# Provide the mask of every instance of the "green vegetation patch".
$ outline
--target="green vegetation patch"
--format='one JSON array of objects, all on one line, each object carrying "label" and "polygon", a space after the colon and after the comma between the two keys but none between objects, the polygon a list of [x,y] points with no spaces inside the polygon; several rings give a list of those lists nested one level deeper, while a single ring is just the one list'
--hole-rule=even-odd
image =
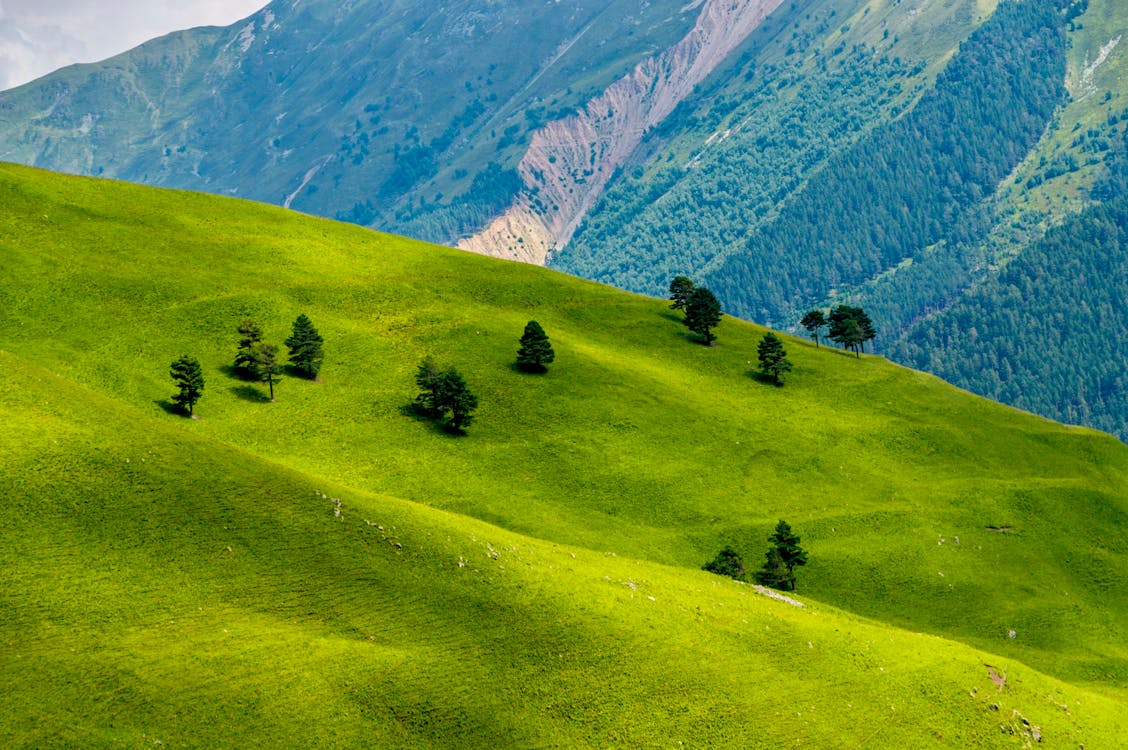
[{"label": "green vegetation patch", "polygon": [[[1126,448],[1108,435],[1059,425],[976,398],[927,375],[781,334],[792,367],[782,388],[756,379],[763,329],[725,316],[712,347],[703,347],[667,304],[531,267],[492,260],[256,205],[0,166],[0,336],[3,421],[0,461],[13,498],[3,507],[2,668],[12,678],[1,726],[15,745],[125,744],[144,733],[169,744],[248,744],[269,730],[300,744],[390,744],[641,744],[682,734],[689,745],[912,744],[935,735],[951,746],[991,745],[1031,724],[1095,746],[1124,728],[1116,704],[1085,691],[1121,697],[1128,678],[1125,614]],[[256,319],[267,342],[282,342],[301,313],[314,322],[324,345],[319,380],[282,376],[270,404],[265,388],[231,372],[244,318]],[[810,562],[796,572],[800,610],[698,570],[725,546],[762,561],[769,531],[783,517],[801,537]],[[460,373],[480,402],[465,436],[455,437],[411,412],[417,366],[428,355]],[[169,364],[184,354],[199,360],[207,385],[190,421],[173,408]],[[534,318],[551,337],[555,357],[548,372],[530,377],[513,363],[523,329]],[[889,624],[992,652],[888,629]],[[985,665],[1009,676],[998,691]]]}]

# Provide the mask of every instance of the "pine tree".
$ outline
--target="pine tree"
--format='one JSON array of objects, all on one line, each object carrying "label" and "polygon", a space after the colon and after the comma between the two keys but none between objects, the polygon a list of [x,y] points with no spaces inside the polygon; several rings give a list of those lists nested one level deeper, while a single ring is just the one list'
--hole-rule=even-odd
[{"label": "pine tree", "polygon": [[739,554],[727,545],[713,560],[703,566],[703,570],[717,574],[727,576],[739,581],[745,581],[745,571],[742,559]]},{"label": "pine tree", "polygon": [[817,309],[807,312],[801,321],[801,325],[805,328],[818,347],[819,345],[819,332],[822,327],[826,326],[827,322],[825,315],[822,311]]},{"label": "pine tree", "polygon": [[261,327],[252,319],[246,318],[239,324],[238,331],[241,337],[234,363],[235,370],[245,378],[255,378],[253,358],[251,352],[254,346],[262,341],[263,335]]},{"label": "pine tree", "polygon": [[792,364],[787,356],[781,340],[773,332],[767,332],[759,343],[758,348],[758,356],[761,372],[772,377],[776,385],[782,385],[781,375],[792,370]]},{"label": "pine tree", "polygon": [[788,572],[778,548],[771,547],[766,554],[766,559],[761,569],[756,572],[755,579],[759,584],[780,590],[793,590],[793,586],[790,586]]},{"label": "pine tree", "polygon": [[478,398],[472,394],[461,375],[455,369],[450,369],[441,374],[439,378],[440,409],[444,412],[450,412],[445,425],[450,432],[462,433],[465,427],[469,426],[473,419],[472,412],[478,407]]},{"label": "pine tree", "polygon": [[251,347],[250,353],[252,362],[252,371],[260,381],[268,383],[271,401],[275,401],[274,392],[274,386],[277,376],[281,374],[283,368],[277,361],[277,346],[260,342]]},{"label": "pine tree", "polygon": [[868,315],[862,308],[846,305],[838,305],[832,308],[828,318],[829,336],[832,340],[840,344],[845,349],[852,349],[858,357],[864,349],[864,342],[876,337],[876,329]]},{"label": "pine tree", "polygon": [[687,276],[681,275],[674,278],[671,282],[669,288],[671,304],[669,309],[680,310],[684,310],[688,301],[689,296],[695,288],[694,282]]},{"label": "pine tree", "polygon": [[806,552],[799,546],[800,537],[793,533],[790,526],[781,519],[768,539],[772,546],[766,554],[766,562],[756,576],[757,581],[764,585],[787,591],[795,591],[795,581],[794,568],[805,565],[808,561]]},{"label": "pine tree", "polygon": [[425,415],[434,418],[440,417],[442,412],[438,412],[439,395],[437,390],[438,386],[438,380],[440,373],[432,358],[428,356],[418,365],[415,381],[420,390],[415,399],[416,410]]},{"label": "pine tree", "polygon": [[178,388],[178,393],[172,396],[172,401],[182,408],[186,409],[189,416],[193,416],[195,403],[197,403],[204,389],[205,383],[199,361],[186,355],[181,357],[170,365],[170,375]]},{"label": "pine tree", "polygon": [[702,336],[705,340],[706,345],[711,345],[713,337],[711,329],[717,326],[722,316],[721,305],[713,293],[707,287],[695,287],[686,301],[684,323],[692,331]]},{"label": "pine tree", "polygon": [[289,351],[289,362],[296,370],[307,378],[314,379],[318,376],[323,360],[323,338],[317,331],[308,317],[303,313],[294,321],[292,333],[284,342]]},{"label": "pine tree", "polygon": [[547,336],[541,326],[535,321],[529,321],[525,327],[524,332],[521,338],[516,362],[519,368],[526,372],[542,373],[547,371],[546,365],[554,361],[554,352]]},{"label": "pine tree", "polygon": [[472,412],[478,407],[478,398],[471,393],[462,376],[453,368],[440,372],[429,356],[419,365],[415,379],[420,391],[415,400],[416,410],[433,419],[446,419],[444,426],[449,432],[460,433],[473,421]]}]

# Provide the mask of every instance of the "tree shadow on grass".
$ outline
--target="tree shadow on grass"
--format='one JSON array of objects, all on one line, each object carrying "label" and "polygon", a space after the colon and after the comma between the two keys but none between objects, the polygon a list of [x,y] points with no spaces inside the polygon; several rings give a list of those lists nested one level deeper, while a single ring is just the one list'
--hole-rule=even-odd
[{"label": "tree shadow on grass", "polygon": [[189,417],[187,410],[171,401],[167,399],[158,399],[153,402],[166,413],[170,415],[185,417]]},{"label": "tree shadow on grass", "polygon": [[467,435],[466,431],[454,428],[442,421],[442,417],[436,415],[415,402],[410,402],[399,407],[399,411],[402,415],[410,418],[417,422],[426,424],[430,430],[453,437],[462,437]]},{"label": "tree shadow on grass", "polygon": [[254,403],[270,403],[269,395],[260,389],[250,385],[243,385],[241,386],[233,386],[228,390],[237,397],[242,400]]},{"label": "tree shadow on grass", "polygon": [[684,325],[684,315],[680,311],[672,310],[667,310],[659,314],[661,317],[667,320],[673,321]]},{"label": "tree shadow on grass", "polygon": [[522,365],[515,362],[510,362],[509,367],[512,371],[520,374],[533,375],[544,375],[548,373],[549,368],[543,365],[536,366],[534,365]]},{"label": "tree shadow on grass", "polygon": [[782,382],[778,382],[770,375],[754,370],[748,373],[749,377],[761,384],[776,387],[783,387],[784,383]]},{"label": "tree shadow on grass", "polygon": [[243,368],[239,368],[229,365],[223,365],[218,368],[225,376],[231,379],[246,382],[256,382],[253,374]]}]

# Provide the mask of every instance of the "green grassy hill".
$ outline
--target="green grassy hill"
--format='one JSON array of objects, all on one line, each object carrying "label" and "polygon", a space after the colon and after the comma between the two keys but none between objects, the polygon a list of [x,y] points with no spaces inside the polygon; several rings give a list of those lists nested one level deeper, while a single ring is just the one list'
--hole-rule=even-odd
[{"label": "green grassy hill", "polygon": [[[0,167],[0,469],[10,493],[0,512],[0,670],[10,687],[0,697],[0,744],[7,746],[348,746],[643,746],[1022,746],[1037,725],[1047,747],[1112,746],[1126,730],[1128,449],[1107,435],[1059,425],[993,404],[873,356],[859,359],[785,337],[796,368],[782,390],[748,376],[761,328],[727,319],[712,350],[694,343],[663,303],[527,266],[504,263],[247,203]],[[229,373],[239,319],[253,315],[278,344],[299,312],[308,313],[327,340],[322,383],[284,379],[275,404]],[[812,559],[800,577],[801,609],[697,569],[726,543],[757,565],[770,527],[782,516],[793,523]],[[461,370],[483,403],[468,437],[454,438],[405,414],[416,364],[428,354]],[[168,412],[168,363],[184,352],[201,358],[208,382],[195,422]],[[523,324],[541,321],[558,353],[547,376],[524,376],[510,366]]]}]

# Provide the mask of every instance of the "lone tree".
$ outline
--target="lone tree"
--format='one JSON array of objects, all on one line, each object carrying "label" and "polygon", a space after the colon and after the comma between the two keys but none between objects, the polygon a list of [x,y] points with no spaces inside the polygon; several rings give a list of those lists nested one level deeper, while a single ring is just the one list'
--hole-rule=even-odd
[{"label": "lone tree", "polygon": [[711,345],[713,340],[712,329],[718,325],[722,316],[721,305],[713,293],[707,287],[695,287],[688,297],[685,308],[685,316],[684,323],[690,330],[702,336],[705,340],[705,345]]},{"label": "lone tree", "polygon": [[671,302],[670,309],[677,310],[685,310],[690,295],[695,288],[694,282],[688,277],[683,275],[679,275],[672,280],[669,287],[670,297]]},{"label": "lone tree", "polygon": [[440,397],[438,406],[442,414],[449,413],[444,426],[447,430],[461,435],[473,419],[472,413],[478,406],[478,398],[471,393],[463,378],[456,370],[452,368],[440,374],[438,381],[438,390]]},{"label": "lone tree", "polygon": [[772,546],[767,552],[765,564],[756,575],[757,582],[770,587],[786,591],[795,591],[794,569],[807,563],[807,554],[799,545],[800,537],[793,533],[790,526],[781,519],[768,539]]},{"label": "lone tree", "polygon": [[745,580],[745,570],[741,556],[730,547],[726,547],[718,553],[714,559],[703,566],[703,570],[720,575],[727,576],[739,581]]},{"label": "lone tree", "polygon": [[775,385],[782,385],[781,375],[792,370],[792,364],[787,356],[781,340],[772,332],[767,332],[758,344],[758,357],[761,372],[765,375],[772,377]]},{"label": "lone tree", "polygon": [[185,355],[170,364],[170,374],[178,389],[178,393],[172,396],[172,401],[182,408],[186,410],[189,416],[193,416],[194,406],[201,396],[205,385],[200,364],[196,359]]},{"label": "lone tree", "polygon": [[415,400],[416,409],[421,413],[434,419],[446,419],[443,426],[449,431],[461,435],[465,429],[473,420],[472,414],[478,405],[477,397],[471,393],[462,376],[453,368],[440,372],[429,356],[419,365],[415,379],[417,384],[421,389]]},{"label": "lone tree", "polygon": [[439,397],[438,388],[438,380],[440,372],[431,357],[427,357],[418,365],[415,381],[420,390],[414,401],[417,412],[433,418],[437,418],[442,415],[438,410]]},{"label": "lone tree", "polygon": [[253,347],[262,341],[263,335],[261,327],[252,319],[246,318],[239,325],[238,332],[241,337],[234,363],[235,370],[242,376],[249,379],[256,377],[254,370],[254,363],[252,353]]},{"label": "lone tree", "polygon": [[536,321],[529,321],[526,325],[520,341],[520,347],[517,353],[516,365],[523,371],[533,373],[543,373],[547,371],[546,365],[554,362],[554,352],[548,338],[543,329]]},{"label": "lone tree", "polygon": [[303,313],[294,321],[292,333],[284,342],[289,351],[289,361],[297,372],[310,379],[316,379],[322,365],[323,357],[323,338],[317,331],[308,317]]},{"label": "lone tree", "polygon": [[801,325],[805,328],[818,347],[819,345],[819,333],[822,328],[827,325],[827,320],[822,310],[815,309],[807,312],[801,321]]},{"label": "lone tree", "polygon": [[832,309],[828,318],[829,332],[829,337],[844,348],[853,350],[858,357],[864,350],[864,343],[876,337],[876,329],[871,320],[862,308],[846,305],[837,305]]},{"label": "lone tree", "polygon": [[277,346],[260,342],[251,348],[252,371],[257,379],[268,384],[271,402],[275,401],[274,392],[274,385],[278,376],[282,373],[282,367],[277,361]]}]

